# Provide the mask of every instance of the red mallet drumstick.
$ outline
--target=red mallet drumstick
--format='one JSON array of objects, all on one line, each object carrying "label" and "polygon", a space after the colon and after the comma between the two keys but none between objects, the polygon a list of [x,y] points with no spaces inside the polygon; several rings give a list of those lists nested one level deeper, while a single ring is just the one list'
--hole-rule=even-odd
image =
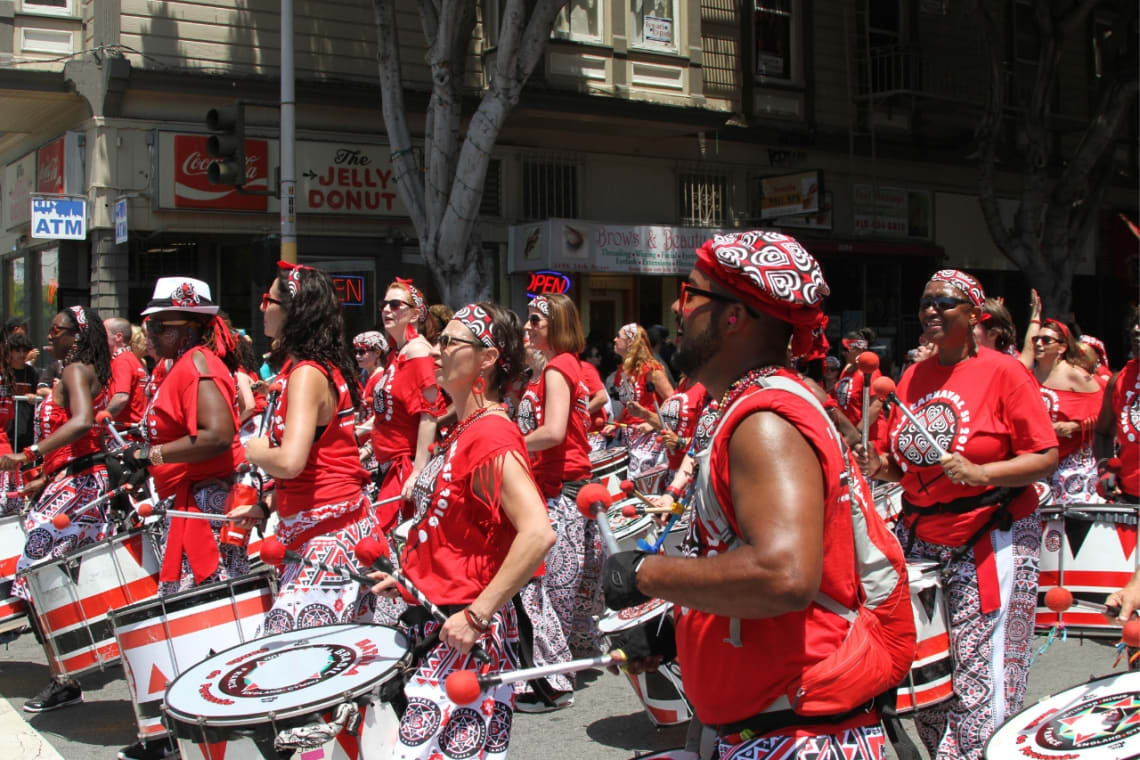
[{"label": "red mallet drumstick", "polygon": [[477,700],[481,692],[500,685],[589,669],[623,664],[628,659],[621,650],[615,650],[607,654],[592,658],[587,658],[500,673],[481,675],[471,670],[461,670],[452,672],[445,678],[445,690],[449,699],[456,704],[461,705],[469,704]]},{"label": "red mallet drumstick", "polygon": [[366,576],[351,570],[344,566],[334,567],[318,561],[312,560],[286,548],[275,536],[267,536],[262,542],[260,550],[260,558],[269,565],[277,566],[286,562],[303,564],[307,566],[333,575],[337,575],[346,580],[353,580],[370,587],[377,582]]},{"label": "red mallet drumstick", "polygon": [[636,490],[635,486],[631,480],[622,480],[619,485],[620,489],[627,497],[632,496],[638,498],[648,509],[656,509],[657,505],[652,502],[643,494]]},{"label": "red mallet drumstick", "polygon": [[1135,618],[1126,622],[1123,627],[1122,634],[1122,638],[1126,645],[1133,648],[1140,648],[1140,618]]},{"label": "red mallet drumstick", "polygon": [[873,382],[873,390],[878,397],[885,398],[897,406],[900,411],[916,428],[919,434],[923,436],[934,448],[938,453],[941,461],[946,462],[951,456],[906,405],[901,402],[895,391],[895,383],[888,377],[882,376]]},{"label": "red mallet drumstick", "polygon": [[110,412],[105,409],[97,413],[95,417],[96,423],[104,426],[111,437],[120,448],[125,448],[127,444],[115,427]]},{"label": "red mallet drumstick", "polygon": [[[353,549],[358,561],[367,566],[385,573],[390,576],[424,607],[439,625],[443,625],[447,619],[445,613],[408,579],[406,575],[393,564],[384,545],[374,537],[368,536],[359,541]],[[471,653],[479,661],[489,664],[490,660],[483,648],[476,644]],[[369,584],[374,585],[376,581],[370,579]]]},{"label": "red mallet drumstick", "polygon": [[65,513],[59,513],[52,517],[51,521],[53,526],[58,530],[65,530],[71,523],[74,519],[89,511],[110,501],[119,495],[131,491],[132,487],[130,483],[126,483],[109,491],[103,495],[93,500],[79,509],[69,514]]},{"label": "red mallet drumstick", "polygon": [[611,497],[606,487],[599,483],[588,483],[579,490],[576,501],[578,508],[586,518],[596,520],[604,547],[607,555],[613,555],[620,551],[619,547],[608,522],[608,510],[611,504]]},{"label": "red mallet drumstick", "polygon": [[269,387],[267,393],[267,403],[266,408],[259,423],[257,437],[261,437],[265,436],[268,430],[270,422],[276,410],[283,387],[280,382],[274,382]]},{"label": "red mallet drumstick", "polygon": [[1119,615],[1120,611],[1119,605],[1106,605],[1074,598],[1073,594],[1066,588],[1058,586],[1050,589],[1045,593],[1045,604],[1052,612],[1063,613],[1074,607],[1079,607],[1094,612],[1115,617]]},{"label": "red mallet drumstick", "polygon": [[646,514],[683,514],[685,505],[675,502],[672,507],[646,507],[637,505],[629,504],[622,507],[622,517],[631,518]]},{"label": "red mallet drumstick", "polygon": [[856,362],[859,371],[863,373],[862,404],[862,444],[864,452],[868,450],[869,442],[869,420],[870,392],[873,373],[879,368],[879,356],[871,351],[864,351],[858,355]]},{"label": "red mallet drumstick", "polygon": [[152,504],[144,503],[139,506],[136,511],[140,518],[144,519],[153,515],[163,515],[175,518],[193,519],[211,521],[223,521],[238,522],[249,518],[219,514],[196,512],[182,510],[155,508]]}]

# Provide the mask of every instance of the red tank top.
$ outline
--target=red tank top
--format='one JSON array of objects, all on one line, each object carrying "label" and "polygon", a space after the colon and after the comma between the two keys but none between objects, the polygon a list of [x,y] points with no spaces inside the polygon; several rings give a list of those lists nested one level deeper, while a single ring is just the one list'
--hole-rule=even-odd
[{"label": "red tank top", "polygon": [[[1041,385],[1040,392],[1051,422],[1080,422],[1088,417],[1097,417],[1103,401],[1103,387],[1095,392],[1080,392],[1068,390],[1057,390]],[[1058,459],[1062,460],[1078,450],[1084,443],[1092,444],[1090,440],[1079,432],[1067,437],[1058,436]]]},{"label": "red tank top", "polygon": [[[691,443],[700,415],[701,409],[705,406],[707,393],[702,383],[691,383],[686,376],[681,382],[673,395],[660,405],[660,416],[663,424]],[[668,452],[668,465],[671,470],[678,469],[689,448],[687,444]]]},{"label": "red tank top", "polygon": [[1119,457],[1123,466],[1121,474],[1121,489],[1132,496],[1140,496],[1140,359],[1131,359],[1118,374],[1113,394],[1112,406],[1116,422],[1116,439],[1119,446]]},{"label": "red tank top", "polygon": [[331,421],[325,426],[311,446],[304,469],[297,477],[290,479],[276,479],[277,509],[281,517],[287,517],[318,506],[358,498],[369,477],[368,473],[359,463],[359,453],[354,434],[354,409],[348,385],[339,371],[333,367],[331,372],[314,361],[306,360],[288,368],[287,373],[280,377],[282,388],[278,410],[274,416],[270,431],[271,444],[280,446],[288,413],[288,382],[293,372],[304,366],[313,366],[330,378],[336,389],[337,399],[336,411]]},{"label": "red tank top", "polygon": [[562,491],[563,483],[587,479],[591,473],[589,455],[590,447],[585,433],[588,416],[588,401],[584,387],[580,382],[581,363],[572,353],[561,353],[547,363],[541,377],[529,385],[520,403],[516,416],[516,423],[524,437],[543,424],[546,406],[546,378],[551,371],[561,375],[569,386],[570,400],[565,436],[559,445],[531,454],[532,472],[545,498],[556,498]]},{"label": "red tank top", "polygon": [[[730,723],[757,714],[772,704],[805,669],[837,649],[849,629],[847,621],[813,603],[804,610],[765,619],[734,619],[689,609],[678,610],[676,627],[678,654],[682,672],[701,674],[685,684],[686,694],[704,724]],[[708,454],[706,471],[710,488],[735,534],[740,536],[729,480],[729,441],[741,422],[755,412],[770,410],[791,423],[814,449],[822,469],[824,492],[824,551],[820,591],[849,608],[855,609],[859,584],[854,565],[853,537],[849,505],[840,498],[846,492],[839,484],[846,465],[828,424],[818,411],[807,402],[785,391],[767,390],[754,386],[730,403],[716,424]],[[698,516],[691,522],[686,552],[706,557],[728,549],[717,537],[718,530]],[[794,373],[780,369],[777,374],[800,382]]]},{"label": "red tank top", "polygon": [[[605,386],[596,368],[588,362],[583,360],[580,362],[582,383],[586,391],[587,411],[590,399],[599,391],[604,390]],[[605,404],[591,415],[587,429],[588,433],[599,431],[605,426],[606,419]]]},{"label": "red tank top", "polygon": [[[486,587],[499,570],[517,533],[513,525],[502,509],[499,497],[502,479],[501,457],[512,455],[525,464],[527,455],[522,435],[512,422],[497,412],[487,412],[445,440],[421,473],[414,487],[416,521],[409,534],[403,557],[403,566],[410,580],[437,605],[470,604]],[[472,491],[472,474],[484,466],[493,468],[488,479],[493,492],[485,502]]]},{"label": "red tank top", "polygon": [[[656,361],[648,361],[641,368],[638,374],[634,377],[625,377],[623,366],[619,366],[615,374],[614,383],[618,390],[619,399],[623,403],[635,402],[650,410],[654,410],[654,399],[658,398],[656,392],[650,393],[647,387],[650,374],[662,368]],[[643,420],[631,414],[624,407],[618,422],[634,425],[640,424]]]},{"label": "red tank top", "polygon": [[373,387],[372,400],[375,416],[372,432],[373,453],[378,463],[383,464],[401,457],[413,458],[415,454],[420,414],[425,413],[440,417],[446,407],[437,388],[436,403],[429,403],[424,394],[428,389],[435,388],[434,363],[430,356],[409,359],[399,353],[393,357],[380,378]]},{"label": "red tank top", "polygon": [[[99,426],[94,426],[78,439],[67,445],[58,448],[44,455],[43,473],[49,475],[61,469],[71,461],[103,450],[101,432]],[[35,439],[40,442],[56,431],[72,418],[71,412],[67,407],[56,405],[52,394],[48,394],[39,405],[34,421]],[[93,413],[97,414],[106,407],[107,397],[105,388],[93,400]]]},{"label": "red tank top", "polygon": [[146,388],[147,378],[146,370],[135,354],[129,348],[121,348],[111,359],[112,378],[107,396],[112,397],[119,393],[127,393],[128,401],[115,420],[122,423],[131,423],[140,421],[145,413],[147,402]]}]

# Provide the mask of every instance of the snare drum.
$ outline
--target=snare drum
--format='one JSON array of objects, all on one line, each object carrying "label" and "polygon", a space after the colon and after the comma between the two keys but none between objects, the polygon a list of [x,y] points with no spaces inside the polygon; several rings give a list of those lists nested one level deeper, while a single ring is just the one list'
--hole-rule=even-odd
[{"label": "snare drum", "polygon": [[1140,756],[1140,672],[1126,672],[1078,685],[1037,702],[1009,719],[997,730],[986,745],[985,756],[988,760],[1006,760],[1010,758],[1036,758],[1040,760],[1078,758],[1082,760],[1121,760]]},{"label": "snare drum", "polygon": [[667,484],[666,479],[669,473],[668,466],[660,466],[642,473],[633,480],[635,487],[640,493],[650,495],[659,494],[663,492]]},{"label": "snare drum", "polygon": [[909,713],[950,699],[953,695],[952,673],[953,665],[950,649],[948,616],[938,564],[933,561],[907,564],[910,597],[917,635],[915,659],[906,678],[898,690],[896,709],[899,714]]},{"label": "snare drum", "polygon": [[[651,721],[659,727],[685,723],[693,717],[693,711],[684,694],[679,665],[674,661],[663,665],[655,672],[648,672],[635,675],[626,672],[627,678],[644,707]],[[657,598],[641,605],[607,614],[598,621],[598,629],[602,634],[609,635],[641,625],[657,625],[660,618],[671,611],[672,603]]]},{"label": "snare drum", "polygon": [[157,597],[160,562],[152,538],[145,530],[136,529],[108,538],[61,557],[29,567],[20,575],[27,580],[35,614],[44,634],[44,645],[52,675],[73,677],[96,668],[101,669],[119,660],[120,655],[108,614],[111,610]]},{"label": "snare drum", "polygon": [[[399,722],[391,708],[376,699],[374,690],[397,675],[397,667],[407,655],[409,644],[404,634],[391,627],[364,625],[333,625],[291,631],[251,641],[212,656],[181,673],[166,691],[164,708],[184,760],[259,760],[272,755],[274,745],[281,754],[296,749],[295,757],[311,760],[355,759],[388,760],[397,742]],[[352,731],[354,709],[363,713],[360,729]]]},{"label": "snare drum", "polygon": [[266,566],[260,557],[261,546],[265,538],[275,535],[280,522],[279,514],[275,511],[268,515],[263,529],[258,525],[251,529],[249,541],[247,547],[250,565],[250,573],[255,572]]},{"label": "snare drum", "polygon": [[627,505],[644,505],[637,497],[630,497],[622,500],[610,508],[607,515],[609,524],[620,550],[627,551],[637,549],[637,540],[647,535],[653,523],[653,518],[649,515],[637,515],[633,517],[625,517],[622,513],[623,507]]},{"label": "snare drum", "polygon": [[617,446],[603,450],[590,452],[589,457],[591,462],[592,474],[593,479],[601,481],[605,485],[611,495],[622,495],[620,483],[628,477],[629,453],[627,447]]},{"label": "snare drum", "polygon": [[25,601],[11,594],[11,587],[16,575],[16,567],[26,539],[23,527],[23,521],[18,514],[0,518],[0,634],[25,625],[27,611]]},{"label": "snare drum", "polygon": [[138,738],[147,740],[167,733],[161,721],[161,702],[167,686],[182,672],[218,651],[252,640],[272,604],[276,590],[275,573],[266,567],[253,574],[230,580],[212,583],[110,612],[115,638],[118,644],[139,729]]},{"label": "snare drum", "polygon": [[1045,595],[1050,589],[1060,585],[1072,592],[1074,598],[1103,604],[1108,595],[1124,587],[1137,569],[1137,522],[1139,507],[1135,505],[1116,504],[1070,505],[1050,505],[1042,508],[1043,535],[1040,553],[1040,572],[1036,624],[1045,628],[1063,623],[1066,628],[1079,632],[1119,639],[1120,625],[1108,622],[1100,613],[1081,610],[1055,613],[1045,605]]}]

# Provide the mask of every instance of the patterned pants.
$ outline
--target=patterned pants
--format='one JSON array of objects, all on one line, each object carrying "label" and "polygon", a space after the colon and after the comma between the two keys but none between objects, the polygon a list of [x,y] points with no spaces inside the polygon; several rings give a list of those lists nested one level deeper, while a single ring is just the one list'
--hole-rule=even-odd
[{"label": "patterned pants", "polygon": [[[567,662],[573,658],[568,644],[572,634],[577,593],[582,580],[586,521],[570,497],[564,494],[547,500],[548,513],[556,536],[556,543],[546,555],[544,577],[530,581],[521,592],[523,609],[530,621],[533,631],[535,665],[541,665]],[[572,681],[565,675],[547,677],[547,681],[553,689],[560,691],[572,691]],[[529,692],[529,686],[523,681],[514,686],[518,694]]]},{"label": "patterned pants", "polygon": [[[279,574],[279,588],[277,596],[262,625],[259,636],[336,623],[379,622],[390,624],[395,622],[377,614],[376,598],[368,589],[354,580],[296,563],[288,563]],[[374,522],[367,497],[362,494],[357,498],[313,508],[281,520],[277,533],[278,539],[287,546],[299,535],[319,526],[323,522],[336,520],[350,514],[361,514],[358,519],[351,521],[339,528],[315,535],[301,546],[298,553],[307,558],[335,567],[346,565],[355,570],[359,565],[355,558],[355,546],[361,539],[374,533]]]},{"label": "patterned pants", "polygon": [[[181,558],[180,574],[177,581],[161,582],[158,594],[165,596],[188,590],[200,585],[229,580],[249,573],[249,558],[247,548],[220,543],[220,533],[223,522],[210,520],[209,524],[220,553],[218,569],[199,584],[195,583],[193,571],[185,554]],[[225,513],[229,485],[221,480],[212,479],[196,484],[193,493],[196,506],[204,513],[221,515]],[[162,559],[165,555],[171,517],[163,517],[158,550]],[[162,509],[176,509],[173,495],[162,500],[158,507]]]},{"label": "patterned pants", "polygon": [[1096,487],[1098,478],[1096,460],[1090,449],[1081,448],[1063,459],[1049,480],[1052,504],[1095,504],[1104,503],[1104,499],[1097,494]]},{"label": "patterned pants", "polygon": [[[1031,658],[1037,590],[1041,529],[1038,512],[1014,522],[1010,531],[995,530],[990,533],[1000,585],[1002,605],[999,611],[981,615],[977,574],[972,548],[958,559],[950,560],[951,548],[916,539],[907,555],[907,561],[937,561],[949,572],[944,591],[950,617],[951,652],[954,660],[953,684],[954,696],[948,701],[917,712],[914,717],[920,735],[932,758],[939,760],[981,760],[986,743],[999,725],[1022,708]],[[909,531],[901,521],[895,530],[904,548],[909,540]]]},{"label": "patterned pants", "polygon": [[[457,705],[447,697],[443,682],[451,672],[466,669],[477,669],[481,666],[469,655],[462,655],[441,643],[429,652],[404,688],[409,704],[399,726],[399,742],[392,754],[393,760],[446,760],[466,758],[493,760],[506,757],[513,719],[513,692],[511,684],[501,685],[482,692],[470,705]],[[518,626],[513,605],[508,603],[493,616],[491,629],[478,640],[491,659],[490,672],[507,672],[517,669]],[[430,620],[422,628],[423,636],[429,636],[440,627]]]},{"label": "patterned pants", "polygon": [[605,610],[601,581],[601,574],[603,559],[601,535],[596,520],[586,520],[580,556],[582,567],[582,575],[575,597],[569,644],[573,657],[592,657],[601,653],[601,639],[596,620]]},{"label": "patterned pants", "polygon": [[628,471],[628,477],[632,479],[667,465],[667,453],[662,440],[654,431],[646,432],[638,431],[632,428],[625,428],[625,438],[630,457]]},{"label": "patterned pants", "polygon": [[23,487],[23,480],[22,473],[18,470],[0,472],[0,516],[15,514],[24,506],[24,498],[17,496],[8,494],[13,494]]},{"label": "patterned pants", "polygon": [[882,760],[884,756],[885,739],[882,727],[877,725],[848,729],[832,734],[813,735],[771,736],[758,737],[732,746],[718,739],[718,760]]},{"label": "patterned pants", "polygon": [[[72,515],[75,511],[104,494],[109,489],[106,468],[101,463],[72,476],[61,474],[48,483],[24,521],[26,540],[23,551],[17,563],[17,573],[22,572],[37,561],[47,558],[56,558],[107,538],[112,531],[105,506],[93,509],[77,517],[73,517],[67,528],[59,530],[52,523],[52,518],[58,514]],[[26,579],[17,578],[12,587],[12,594],[31,602]]]}]

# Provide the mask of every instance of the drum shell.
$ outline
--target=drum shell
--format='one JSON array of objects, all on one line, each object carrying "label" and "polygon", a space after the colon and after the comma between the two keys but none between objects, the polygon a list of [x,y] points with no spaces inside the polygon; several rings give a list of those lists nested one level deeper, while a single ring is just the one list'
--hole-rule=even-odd
[{"label": "drum shell", "polygon": [[910,670],[898,690],[896,709],[899,714],[906,714],[950,699],[953,695],[952,673],[953,669],[949,633],[949,619],[938,564],[931,562],[907,564],[911,604],[917,633],[916,654]]},{"label": "drum shell", "polygon": [[623,517],[622,510],[626,505],[643,506],[643,502],[635,497],[624,498],[609,508],[607,516],[612,531],[621,551],[628,551],[636,549],[638,539],[646,536],[653,524],[653,518],[648,515],[641,515],[631,518]]},{"label": "drum shell", "polygon": [[1062,623],[1070,632],[1119,639],[1120,626],[1108,621],[1099,613],[1083,610],[1073,610],[1060,613],[1053,612],[1045,604],[1045,593],[1057,586],[1063,586],[1077,599],[1103,604],[1107,596],[1125,586],[1138,567],[1137,520],[1140,509],[1137,505],[1114,504],[1070,505],[1048,505],[1041,508],[1042,536],[1036,624],[1045,628]]},{"label": "drum shell", "polygon": [[16,567],[26,539],[23,527],[23,519],[18,515],[14,514],[0,518],[0,633],[23,626],[26,621],[27,608],[24,600],[12,595],[11,587],[16,575]]},{"label": "drum shell", "polygon": [[162,722],[161,705],[166,688],[181,672],[210,656],[215,651],[232,647],[253,639],[273,601],[276,590],[275,574],[269,567],[258,572],[231,580],[204,585],[177,594],[157,598],[112,611],[110,615],[121,657],[141,739],[150,739],[168,733]]},{"label": "drum shell", "polygon": [[877,486],[871,491],[876,511],[887,524],[893,527],[902,513],[902,502],[903,490],[901,486],[896,483],[885,483]]},{"label": "drum shell", "polygon": [[[659,671],[634,675],[626,673],[631,686],[643,705],[651,721],[658,726],[666,726],[684,723],[691,719],[693,711],[684,694],[679,666],[674,662],[660,666]],[[599,631],[606,636],[641,625],[653,626],[658,624],[660,618],[671,611],[673,604],[660,600],[653,600],[635,608],[607,613],[598,623]]]},{"label": "drum shell", "polygon": [[666,480],[670,472],[667,465],[653,468],[632,479],[635,487],[641,494],[654,495],[662,493],[668,484]]},{"label": "drum shell", "polygon": [[108,611],[155,598],[159,587],[159,557],[152,537],[146,530],[136,529],[100,541],[59,558],[41,562],[28,568],[21,574],[27,581],[35,613],[44,637],[44,645],[52,675],[59,677],[71,677],[118,662],[120,654],[113,632]]},{"label": "drum shell", "polygon": [[607,488],[608,492],[614,496],[623,495],[619,484],[628,478],[629,454],[627,447],[617,446],[589,453],[593,479],[601,481]]}]

